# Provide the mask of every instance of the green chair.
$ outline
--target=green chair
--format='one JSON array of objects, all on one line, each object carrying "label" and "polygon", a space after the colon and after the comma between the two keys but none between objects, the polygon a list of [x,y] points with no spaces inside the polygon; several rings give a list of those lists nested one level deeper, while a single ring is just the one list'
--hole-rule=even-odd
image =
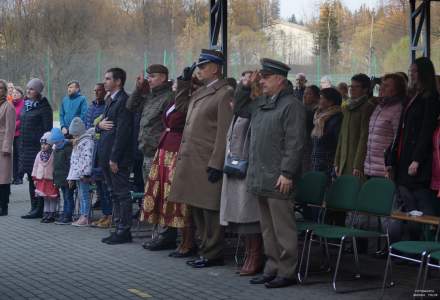
[{"label": "green chair", "polygon": [[[424,277],[422,287],[423,290],[427,290],[425,288],[429,270],[430,267],[433,268],[439,269],[440,271],[440,251],[435,251],[437,252],[430,253],[427,257],[427,258]],[[434,263],[435,260],[438,263]]]},{"label": "green chair", "polygon": [[[297,183],[296,188],[295,204],[305,207],[311,206],[320,208],[320,214],[321,216],[322,207],[327,181],[328,180],[326,174],[322,172],[308,172],[303,175]],[[304,278],[302,276],[302,265],[303,259],[307,245],[308,236],[313,229],[320,225],[320,219],[316,222],[311,220],[305,220],[301,221],[297,221],[297,232],[300,233],[305,232],[303,248],[299,264],[298,279],[301,282],[306,279],[308,272],[308,268],[306,268]]]},{"label": "green chair", "polygon": [[[360,182],[357,177],[344,175],[339,177],[331,186],[328,191],[325,198],[326,200],[326,206],[325,210],[329,210],[350,211],[354,210],[356,198],[358,194],[360,186]],[[301,272],[304,258],[302,254],[299,266],[298,279],[304,283],[307,278],[308,271],[310,264],[310,260],[311,246],[313,241],[313,234],[317,231],[332,228],[335,226],[322,223],[308,227],[309,228],[308,241],[305,239],[304,247],[307,247],[306,269],[304,278],[301,278]],[[325,252],[328,263],[330,260],[327,241],[325,240],[324,247],[325,245]],[[325,211],[323,216],[325,218]]]},{"label": "green chair", "polygon": [[[376,231],[359,229],[355,227],[355,219],[358,214],[364,214],[369,216],[382,217],[389,217],[391,213],[395,187],[393,182],[387,179],[379,178],[374,178],[367,181],[362,187],[355,202],[347,198],[345,202],[336,200],[335,202],[341,207],[348,211],[354,211],[352,223],[353,227],[333,226],[318,228],[312,233],[312,237],[315,236],[324,239],[326,246],[331,245],[339,248],[338,255],[333,276],[332,285],[335,292],[339,292],[336,284],[345,240],[351,239],[353,246],[354,259],[357,270],[355,277],[360,279],[359,265],[359,261],[356,242],[356,238],[384,238],[389,246],[389,236],[387,231],[386,233]],[[329,239],[339,240],[339,243],[328,243]],[[329,201],[327,208],[334,207],[334,203]]]}]

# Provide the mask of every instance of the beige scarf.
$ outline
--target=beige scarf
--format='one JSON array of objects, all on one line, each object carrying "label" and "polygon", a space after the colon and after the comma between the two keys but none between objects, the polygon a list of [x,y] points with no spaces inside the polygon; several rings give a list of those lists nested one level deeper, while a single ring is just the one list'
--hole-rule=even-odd
[{"label": "beige scarf", "polygon": [[323,137],[325,124],[329,118],[338,113],[342,111],[339,105],[334,105],[324,110],[319,109],[315,112],[313,121],[314,127],[311,133],[311,136],[319,138]]}]

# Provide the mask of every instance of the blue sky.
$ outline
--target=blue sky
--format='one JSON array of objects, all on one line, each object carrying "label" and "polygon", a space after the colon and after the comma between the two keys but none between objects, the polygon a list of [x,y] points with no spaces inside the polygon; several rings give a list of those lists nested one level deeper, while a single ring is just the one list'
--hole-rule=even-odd
[{"label": "blue sky", "polygon": [[[296,15],[297,19],[308,19],[315,15],[318,11],[320,0],[280,0],[281,15],[283,18],[287,18],[294,14]],[[369,6],[373,7],[378,4],[378,0],[341,0],[343,4],[347,6],[349,9],[354,10],[360,7],[364,3]]]}]

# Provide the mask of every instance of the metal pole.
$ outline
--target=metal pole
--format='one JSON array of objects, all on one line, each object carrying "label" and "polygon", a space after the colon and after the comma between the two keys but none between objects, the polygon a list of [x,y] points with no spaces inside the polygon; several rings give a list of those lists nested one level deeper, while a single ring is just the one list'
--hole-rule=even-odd
[{"label": "metal pole", "polygon": [[431,1],[426,1],[424,2],[425,8],[425,33],[424,37],[425,47],[425,51],[424,56],[430,58],[431,54],[431,18],[430,13],[431,5]]},{"label": "metal pole", "polygon": [[416,28],[415,19],[413,16],[413,14],[415,11],[416,0],[412,0],[408,1],[410,2],[409,21],[410,41],[409,40],[410,46],[409,44],[410,50],[410,63],[412,63],[415,61],[416,55],[416,51],[414,48],[413,41],[415,34]]},{"label": "metal pole", "polygon": [[100,82],[102,77],[101,73],[102,69],[102,52],[100,48],[97,52],[96,63],[97,66],[96,71],[96,81],[99,82]]},{"label": "metal pole", "polygon": [[227,77],[228,71],[228,31],[227,26],[228,20],[227,22],[228,8],[228,4],[227,0],[221,0],[222,2],[221,8],[222,22],[222,48],[225,61],[223,68],[223,73],[225,78]]}]

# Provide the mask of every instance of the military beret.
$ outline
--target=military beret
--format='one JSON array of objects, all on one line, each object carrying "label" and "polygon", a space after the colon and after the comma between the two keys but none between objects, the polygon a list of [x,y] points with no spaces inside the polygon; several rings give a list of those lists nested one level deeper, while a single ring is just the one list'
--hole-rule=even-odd
[{"label": "military beret", "polygon": [[153,64],[148,67],[146,71],[148,74],[157,73],[164,74],[168,74],[169,72],[167,67],[163,65],[159,64]]},{"label": "military beret", "polygon": [[271,75],[275,74],[280,75],[287,77],[288,72],[292,69],[287,65],[283,63],[282,62],[267,58],[264,58],[260,60],[262,67],[263,68],[259,71],[263,76],[264,74]]},{"label": "military beret", "polygon": [[209,49],[202,49],[197,65],[198,66],[211,62],[219,65],[223,65],[224,61],[224,57],[222,52],[217,50]]}]

